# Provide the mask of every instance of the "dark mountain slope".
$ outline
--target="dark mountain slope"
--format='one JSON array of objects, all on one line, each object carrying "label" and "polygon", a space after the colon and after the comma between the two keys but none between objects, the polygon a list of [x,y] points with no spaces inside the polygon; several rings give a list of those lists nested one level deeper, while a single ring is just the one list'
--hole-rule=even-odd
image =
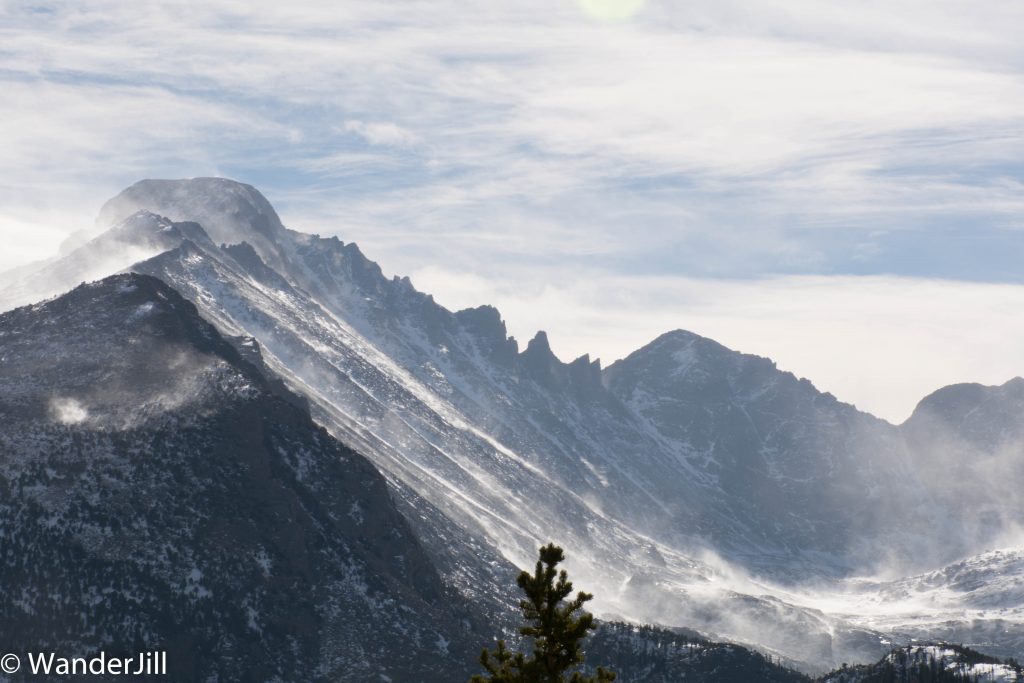
[{"label": "dark mountain slope", "polygon": [[0,577],[0,639],[11,652],[55,649],[70,655],[166,648],[173,680],[376,680],[382,673],[402,681],[459,680],[467,671],[476,648],[465,646],[472,616],[458,609],[405,522],[392,505],[383,479],[364,458],[336,442],[290,399],[198,316],[195,307],[155,278],[127,274],[82,287],[45,304],[18,309],[0,316]]}]

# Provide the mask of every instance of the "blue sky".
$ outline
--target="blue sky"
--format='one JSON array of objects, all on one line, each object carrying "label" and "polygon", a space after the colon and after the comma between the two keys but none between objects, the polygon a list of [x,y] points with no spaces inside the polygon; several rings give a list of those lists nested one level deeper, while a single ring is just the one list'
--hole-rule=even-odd
[{"label": "blue sky", "polygon": [[66,233],[89,226],[101,202],[138,178],[224,175],[255,184],[265,192],[291,227],[357,242],[390,273],[401,273],[451,307],[496,302],[519,337],[545,327],[563,357],[586,352],[613,360],[668,328],[685,327],[746,351],[767,355],[846,400],[895,420],[904,417],[923,393],[954,380],[1000,382],[1023,372],[1022,330],[1006,317],[1022,302],[1024,242],[1024,5],[1016,1],[922,2],[563,0],[500,2],[243,2],[234,0],[176,3],[83,0],[61,3],[0,1],[0,240],[0,269],[50,255]]}]

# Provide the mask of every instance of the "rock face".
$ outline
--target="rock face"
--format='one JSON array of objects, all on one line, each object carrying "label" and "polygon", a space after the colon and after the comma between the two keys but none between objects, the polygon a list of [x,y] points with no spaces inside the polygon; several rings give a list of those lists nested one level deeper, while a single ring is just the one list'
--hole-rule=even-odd
[{"label": "rock face", "polygon": [[380,673],[402,681],[457,679],[465,675],[476,648],[464,646],[475,619],[447,589],[390,498],[384,481],[370,463],[314,424],[294,396],[244,358],[176,292],[151,276],[121,275],[79,288],[57,299],[0,315],[0,539],[0,640],[13,652],[55,649],[68,656],[166,649],[173,680],[377,680]]},{"label": "rock face", "polygon": [[[706,535],[722,539],[718,547],[736,557],[755,555],[748,562],[755,565],[767,557],[796,557],[811,550],[852,566],[867,556],[864,540],[874,545],[891,530],[893,519],[900,519],[902,528],[921,529],[927,524],[918,511],[918,504],[928,496],[917,484],[904,445],[892,426],[816,390],[811,383],[779,370],[769,359],[736,353],[715,342],[684,331],[669,332],[604,371],[609,390],[667,439],[679,445],[695,475],[708,483],[716,495],[708,498],[719,519],[729,519],[743,531],[725,536],[721,527],[709,526]],[[893,497],[894,488],[885,482],[900,482],[901,496]]]},{"label": "rock face", "polygon": [[[135,263],[130,269],[155,276],[182,294],[226,337],[258,340],[265,366],[307,399],[314,419],[373,461],[447,584],[499,623],[508,612],[510,564],[530,565],[538,542],[552,540],[565,547],[579,585],[597,593],[597,610],[653,623],[692,627],[765,648],[811,669],[879,658],[908,625],[818,607],[822,584],[844,596],[864,588],[845,577],[884,568],[914,576],[980,553],[1024,520],[1015,492],[988,502],[982,515],[956,503],[956,488],[934,463],[940,448],[981,464],[969,471],[980,490],[999,471],[1020,491],[1015,428],[1024,409],[1006,397],[926,401],[916,417],[899,428],[860,412],[760,358],[739,354],[689,332],[671,332],[604,370],[586,355],[566,364],[554,355],[543,332],[521,348],[491,306],[450,313],[403,278],[389,278],[353,244],[288,230],[256,189],[223,179],[139,182],[105,205],[99,222],[118,234],[133,222],[169,224],[179,234],[158,254]],[[929,628],[958,620],[1009,621],[1010,629],[992,629],[992,642],[1012,643],[1022,625],[1020,603],[1011,601],[986,614],[956,612],[956,591]],[[87,245],[52,263],[71,284]]]}]

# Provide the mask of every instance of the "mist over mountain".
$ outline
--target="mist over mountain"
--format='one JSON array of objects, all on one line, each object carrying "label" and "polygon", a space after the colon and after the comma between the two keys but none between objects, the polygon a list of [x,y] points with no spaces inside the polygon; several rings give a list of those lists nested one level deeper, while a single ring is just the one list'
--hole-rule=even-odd
[{"label": "mist over mountain", "polygon": [[[486,306],[451,313],[404,278],[389,278],[353,244],[287,229],[257,189],[223,178],[139,182],[105,204],[96,223],[102,234],[31,271],[0,277],[0,306],[64,292],[107,266],[148,274],[182,295],[225,338],[255,340],[265,370],[307,401],[312,418],[343,443],[364,455],[383,475],[396,508],[409,522],[408,548],[436,571],[431,595],[447,589],[499,621],[510,603],[509,566],[529,564],[539,541],[553,540],[565,547],[578,584],[596,593],[595,608],[603,615],[690,629],[761,647],[809,670],[825,670],[845,661],[874,661],[896,640],[961,637],[1000,655],[1022,655],[1024,623],[1021,565],[986,551],[1000,545],[1020,549],[1024,380],[998,387],[950,386],[925,399],[905,425],[893,425],[857,410],[764,359],[735,352],[688,331],[669,332],[607,368],[586,355],[567,363],[555,356],[543,331],[524,345],[509,336],[498,310]],[[965,582],[962,567],[971,565],[973,580]]]}]

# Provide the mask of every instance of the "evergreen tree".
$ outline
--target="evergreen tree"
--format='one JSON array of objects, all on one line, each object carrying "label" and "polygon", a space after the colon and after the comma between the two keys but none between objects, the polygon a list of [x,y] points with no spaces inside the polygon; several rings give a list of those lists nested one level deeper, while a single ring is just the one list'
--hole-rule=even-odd
[{"label": "evergreen tree", "polygon": [[598,666],[595,675],[587,676],[577,669],[585,661],[581,641],[595,628],[592,614],[583,611],[583,605],[594,597],[582,591],[570,600],[573,588],[565,570],[555,569],[564,559],[563,550],[552,543],[540,549],[534,573],[522,571],[516,581],[527,597],[519,603],[526,623],[520,629],[520,633],[533,648],[529,655],[508,650],[504,642],[499,640],[495,651],[483,650],[479,661],[488,674],[472,676],[471,683],[609,683],[615,679],[616,674]]}]

